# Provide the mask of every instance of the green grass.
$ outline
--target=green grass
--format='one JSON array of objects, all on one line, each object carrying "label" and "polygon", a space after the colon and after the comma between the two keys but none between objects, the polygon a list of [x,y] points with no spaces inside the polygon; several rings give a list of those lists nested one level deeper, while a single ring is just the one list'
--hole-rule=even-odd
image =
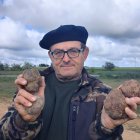
[{"label": "green grass", "polygon": [[[129,79],[112,79],[102,78],[98,78],[105,83],[113,88],[116,88],[117,87],[125,81],[127,80],[131,80]],[[139,81],[140,83],[140,79],[136,79]]]},{"label": "green grass", "polygon": [[15,77],[0,77],[0,97],[7,97],[11,98],[14,94],[15,90],[16,92],[16,87],[14,83],[15,79]]},{"label": "green grass", "polygon": [[[16,78],[16,76],[12,77],[7,76],[1,77],[0,75],[0,97],[4,96],[8,97],[12,97],[16,89],[16,87],[14,83],[14,82]],[[109,85],[113,88],[115,88],[116,87],[124,81],[127,79],[101,79],[103,82]]]},{"label": "green grass", "polygon": [[21,71],[0,71],[0,75],[17,75],[23,72]]},{"label": "green grass", "polygon": [[92,68],[88,69],[89,73],[95,75],[99,75],[100,78],[107,79],[140,79],[140,68],[135,68],[131,67],[133,68],[115,68],[115,69],[111,71],[102,69],[103,68]]}]

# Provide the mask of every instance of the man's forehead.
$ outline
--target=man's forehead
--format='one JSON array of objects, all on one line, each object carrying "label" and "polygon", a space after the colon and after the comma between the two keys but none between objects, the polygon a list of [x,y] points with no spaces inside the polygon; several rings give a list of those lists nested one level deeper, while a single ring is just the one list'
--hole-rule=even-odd
[{"label": "man's forehead", "polygon": [[57,49],[61,49],[66,50],[72,48],[80,48],[81,46],[81,42],[79,41],[67,41],[63,42],[57,43],[51,46],[50,49],[52,50]]}]

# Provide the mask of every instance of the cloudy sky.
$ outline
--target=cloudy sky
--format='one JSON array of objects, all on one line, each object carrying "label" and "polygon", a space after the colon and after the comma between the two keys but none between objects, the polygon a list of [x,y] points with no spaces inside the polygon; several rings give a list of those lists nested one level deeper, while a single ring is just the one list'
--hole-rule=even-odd
[{"label": "cloudy sky", "polygon": [[61,25],[68,24],[72,24],[81,25],[86,27],[89,33],[89,37],[87,42],[90,52],[89,56],[85,64],[87,66],[96,67],[100,67],[106,62],[111,62],[120,67],[140,67],[140,0],[87,0],[83,1],[79,0],[17,0],[0,0],[0,62],[9,64],[16,63],[21,64],[27,61],[34,64],[39,64],[41,63],[50,64],[50,61],[47,55],[47,51],[40,48],[38,43],[45,33]]}]

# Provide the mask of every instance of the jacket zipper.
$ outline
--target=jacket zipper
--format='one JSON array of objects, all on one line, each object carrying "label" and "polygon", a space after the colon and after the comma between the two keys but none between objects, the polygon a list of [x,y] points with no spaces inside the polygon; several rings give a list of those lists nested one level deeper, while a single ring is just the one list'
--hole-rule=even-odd
[{"label": "jacket zipper", "polygon": [[78,113],[78,105],[73,105],[72,108],[72,127],[73,125],[72,130],[72,140],[77,140],[75,138],[76,124],[76,117]]}]

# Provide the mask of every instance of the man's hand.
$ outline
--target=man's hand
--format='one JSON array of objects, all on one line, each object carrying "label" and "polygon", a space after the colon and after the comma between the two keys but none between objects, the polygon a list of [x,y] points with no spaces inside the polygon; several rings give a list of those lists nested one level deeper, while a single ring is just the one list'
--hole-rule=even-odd
[{"label": "man's hand", "polygon": [[23,120],[31,122],[29,121],[35,121],[39,116],[43,108],[45,100],[44,99],[44,94],[45,84],[44,77],[42,77],[41,82],[41,84],[38,92],[38,96],[41,98],[42,102],[39,107],[40,107],[40,111],[38,113],[34,114],[33,115],[28,113],[26,110],[26,108],[27,108],[31,107],[36,100],[37,100],[37,96],[33,95],[30,93],[24,90],[22,87],[23,86],[27,84],[27,82],[23,77],[22,75],[19,75],[15,81],[15,85],[16,84],[18,88],[18,92],[14,100],[14,105],[16,109],[22,118]]},{"label": "man's hand", "polygon": [[114,120],[111,118],[109,116],[105,111],[105,109],[103,108],[101,116],[101,120],[102,124],[105,128],[112,129],[119,125],[121,125],[130,120],[132,120],[136,118],[137,118],[137,112],[136,114],[137,106],[140,105],[140,98],[138,97],[133,97],[131,98],[126,98],[125,100],[126,102],[129,107],[127,107],[126,106],[125,111],[128,116],[129,117],[125,119],[115,120]]}]

